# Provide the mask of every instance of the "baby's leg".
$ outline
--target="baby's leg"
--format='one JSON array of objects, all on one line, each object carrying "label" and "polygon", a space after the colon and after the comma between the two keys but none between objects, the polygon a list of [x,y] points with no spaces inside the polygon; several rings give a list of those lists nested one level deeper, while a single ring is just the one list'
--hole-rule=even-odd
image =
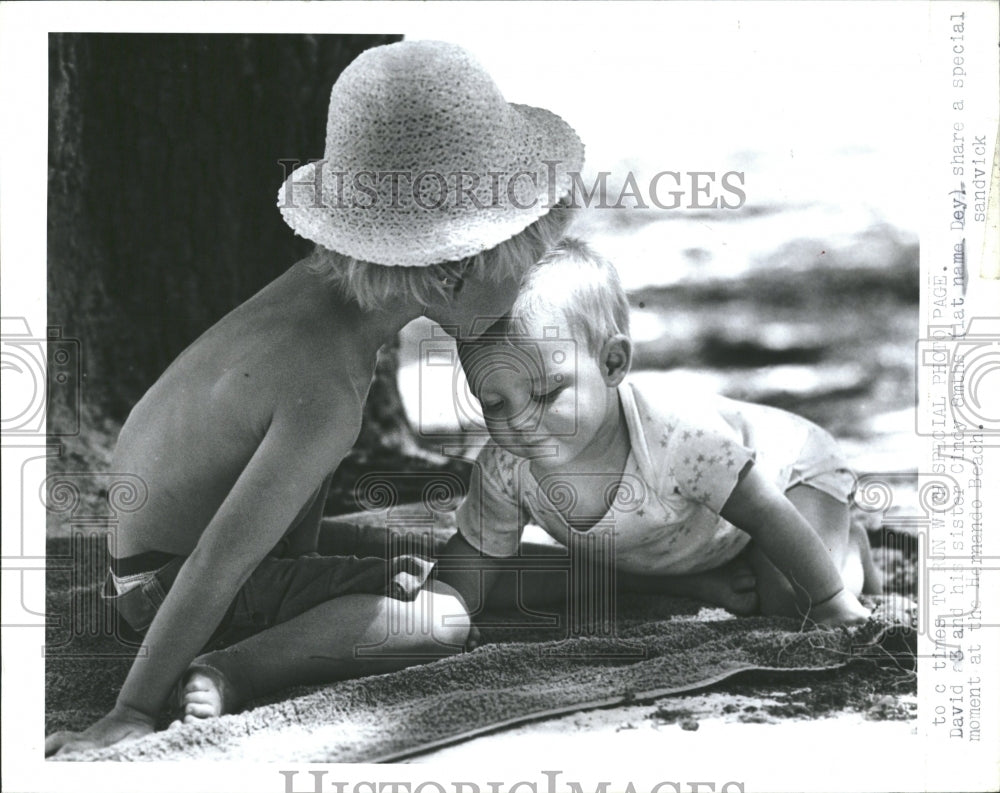
[{"label": "baby's leg", "polygon": [[855,549],[860,559],[863,572],[863,582],[862,593],[877,595],[883,594],[883,580],[881,572],[874,562],[873,555],[867,532],[860,526],[854,523],[850,530],[850,543]]},{"label": "baby's leg", "polygon": [[682,597],[688,597],[722,607],[735,614],[744,616],[757,613],[759,606],[755,573],[745,553],[717,568],[699,573],[673,576],[653,576],[622,574],[625,586],[629,591],[659,593]]},{"label": "baby's leg", "polygon": [[410,602],[374,595],[344,595],[321,604],[304,613],[223,650],[207,653],[195,659],[183,684],[181,702],[185,723],[236,711],[248,701],[291,686],[322,683],[347,678],[387,672],[461,652],[469,632],[469,620],[454,589],[433,580]]},{"label": "baby's leg", "polygon": [[[841,574],[846,589],[856,596],[862,591],[864,574],[861,557],[856,543],[850,543],[850,517],[848,505],[819,490],[804,484],[790,489],[784,493],[824,542]],[[756,575],[761,613],[768,615],[802,617],[808,612],[811,605],[804,589],[791,583],[758,548],[752,546],[749,556],[750,563]]]},{"label": "baby's leg", "polygon": [[[694,574],[671,576],[647,575],[619,572],[617,578],[621,590],[640,593],[663,594],[696,599],[720,606],[738,615],[748,615],[758,612],[758,601],[754,572],[745,555],[745,553],[718,568]],[[554,606],[565,610],[569,596],[568,574],[560,570],[550,571],[523,571],[519,576],[512,570],[500,576],[488,598],[489,608],[506,611],[517,610],[522,607],[535,614],[550,612]],[[568,558],[564,547],[531,545],[527,555],[534,556]]]}]

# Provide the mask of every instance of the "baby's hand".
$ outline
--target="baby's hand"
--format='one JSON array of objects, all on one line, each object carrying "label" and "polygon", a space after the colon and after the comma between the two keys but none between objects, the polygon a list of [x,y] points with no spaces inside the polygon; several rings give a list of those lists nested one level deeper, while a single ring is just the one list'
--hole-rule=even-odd
[{"label": "baby's hand", "polygon": [[811,609],[809,616],[817,625],[829,627],[862,625],[867,622],[871,615],[870,611],[863,606],[854,595],[843,588],[838,594]]}]

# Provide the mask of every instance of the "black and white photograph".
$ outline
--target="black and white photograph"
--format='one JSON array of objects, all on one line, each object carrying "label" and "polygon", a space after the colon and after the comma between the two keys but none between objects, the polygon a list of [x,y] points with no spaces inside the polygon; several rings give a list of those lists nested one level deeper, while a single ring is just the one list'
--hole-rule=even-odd
[{"label": "black and white photograph", "polygon": [[986,2],[450,2],[96,3],[0,3],[3,417],[3,740],[6,789],[399,793],[993,790],[999,785],[1000,703],[996,468],[1000,465],[999,5]]}]

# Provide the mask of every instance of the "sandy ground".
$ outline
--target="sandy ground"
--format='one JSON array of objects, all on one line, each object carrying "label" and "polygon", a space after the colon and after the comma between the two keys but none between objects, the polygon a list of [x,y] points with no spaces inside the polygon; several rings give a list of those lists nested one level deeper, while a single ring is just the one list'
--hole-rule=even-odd
[{"label": "sandy ground", "polygon": [[842,745],[847,735],[856,746],[904,745],[914,731],[917,711],[916,672],[887,663],[855,662],[844,669],[816,672],[747,672],[695,693],[661,698],[651,702],[593,710],[533,722],[493,733],[416,757],[409,762],[457,764],[486,761],[496,757],[515,757],[526,766],[550,767],[555,760],[584,758],[592,752],[615,759],[616,766],[625,767],[649,762],[668,744],[672,755],[703,751],[705,745],[735,745],[801,747],[805,752],[830,740]]},{"label": "sandy ground", "polygon": [[[630,707],[573,715],[486,736],[410,760],[421,767],[447,769],[475,768],[481,775],[493,773],[499,779],[538,779],[539,790],[553,776],[565,784],[577,779],[580,790],[597,790],[599,781],[609,781],[608,791],[627,791],[631,781],[635,790],[651,789],[662,781],[661,790],[751,790],[755,779],[768,779],[768,790],[899,790],[902,783],[898,758],[907,758],[908,774],[920,779],[919,760],[914,757],[917,728],[913,720],[882,720],[865,711],[838,711],[819,718],[748,723],[721,711],[741,704],[741,698],[721,692],[714,695],[672,698],[669,707],[691,707],[698,719],[666,723],[656,714],[660,706]],[[916,697],[909,695],[896,698],[897,705],[915,716]],[[706,784],[692,789],[695,779]]]},{"label": "sandy ground", "polygon": [[651,705],[622,707],[579,713],[498,732],[417,757],[408,762],[424,764],[459,764],[497,756],[516,757],[522,765],[544,768],[597,751],[624,767],[651,762],[668,744],[672,755],[701,751],[705,745],[724,746],[740,743],[755,746],[781,746],[785,752],[797,746],[805,753],[809,747],[841,743],[847,734],[858,745],[904,744],[917,731],[912,721],[917,707],[915,694],[885,697],[866,711],[852,709],[830,712],[818,718],[775,716],[772,711],[795,699],[796,690],[788,692],[774,691],[768,696],[746,696],[722,691],[665,699]]}]

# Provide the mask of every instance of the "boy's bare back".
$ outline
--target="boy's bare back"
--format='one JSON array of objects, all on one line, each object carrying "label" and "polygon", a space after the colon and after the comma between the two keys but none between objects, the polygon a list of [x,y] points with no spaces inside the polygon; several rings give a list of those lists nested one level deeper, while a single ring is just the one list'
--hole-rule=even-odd
[{"label": "boy's bare back", "polygon": [[[125,517],[112,550],[120,558],[152,550],[188,555],[267,435],[278,424],[292,436],[324,437],[327,448],[344,449],[351,447],[359,431],[363,405],[374,368],[379,340],[361,338],[353,315],[358,309],[339,299],[299,263],[216,324],[185,350],[133,409],[122,430],[114,458],[114,471],[140,475],[147,485],[149,499],[142,509]],[[290,481],[274,486],[302,490],[299,500],[304,504],[316,485]],[[330,471],[317,469],[313,478],[320,480]]]}]

